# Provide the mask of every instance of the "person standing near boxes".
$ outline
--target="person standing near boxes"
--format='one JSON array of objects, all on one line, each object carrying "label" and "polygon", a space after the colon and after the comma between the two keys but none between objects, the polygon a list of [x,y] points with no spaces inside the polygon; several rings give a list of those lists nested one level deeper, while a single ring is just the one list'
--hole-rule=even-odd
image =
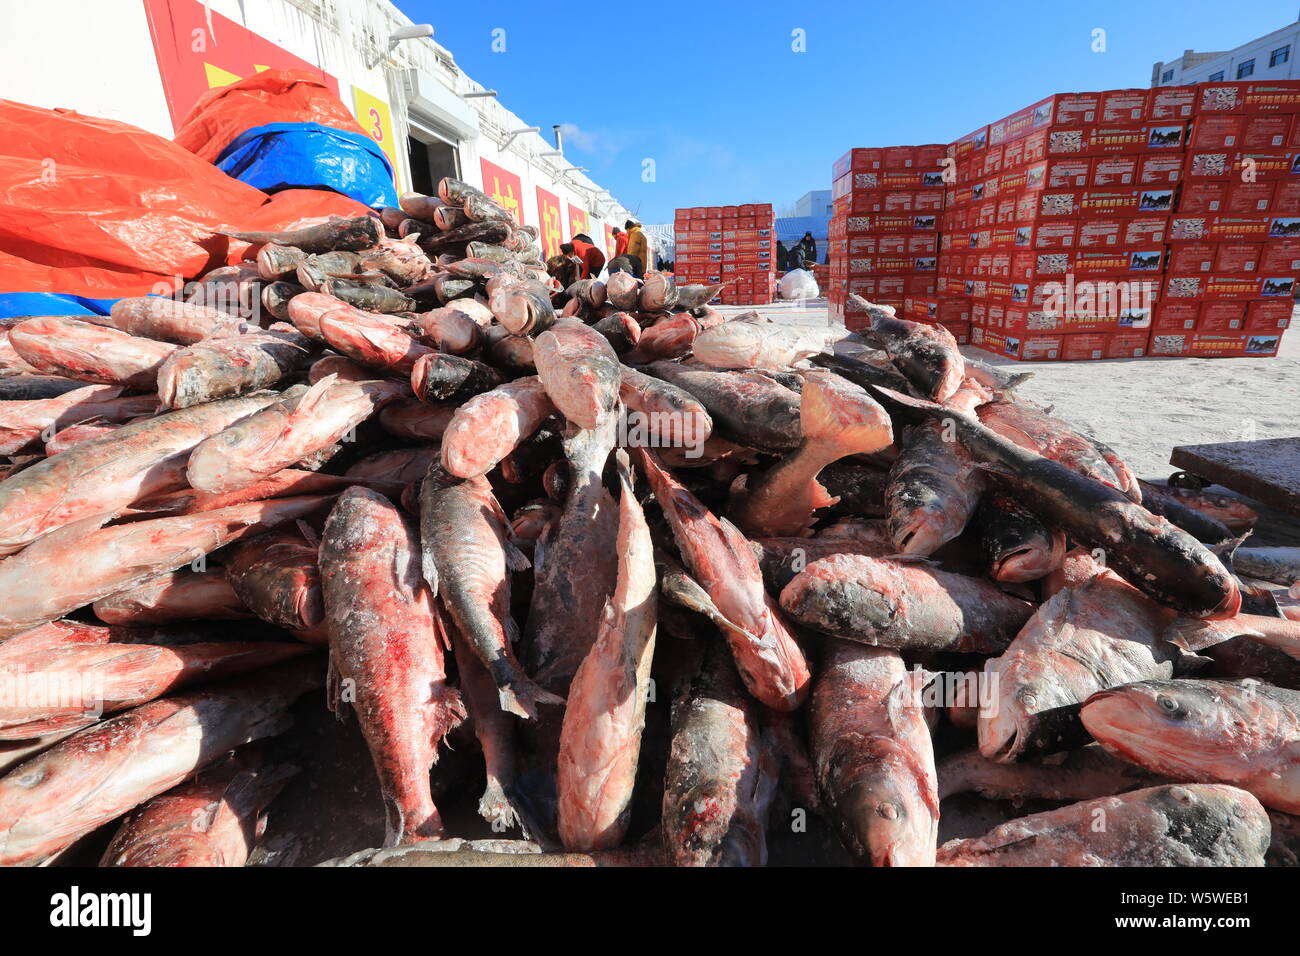
[{"label": "person standing near boxes", "polygon": [[636,220],[628,219],[625,224],[627,231],[627,238],[626,255],[632,259],[634,265],[633,274],[638,279],[643,279],[646,269],[652,269],[654,264],[650,253],[648,240],[640,225]]}]

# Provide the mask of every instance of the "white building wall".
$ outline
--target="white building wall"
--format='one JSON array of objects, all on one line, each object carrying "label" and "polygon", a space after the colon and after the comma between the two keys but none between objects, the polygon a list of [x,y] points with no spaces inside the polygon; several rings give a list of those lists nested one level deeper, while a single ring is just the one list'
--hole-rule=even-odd
[{"label": "white building wall", "polygon": [[[1204,59],[1200,56],[1181,57],[1173,61],[1155,64],[1153,68],[1153,86],[1179,85],[1220,80],[1235,81],[1240,65],[1253,61],[1253,74],[1243,78],[1253,81],[1295,79],[1300,78],[1300,67],[1297,63],[1297,56],[1300,52],[1300,20],[1290,25],[1228,51]],[[1284,47],[1288,48],[1286,61],[1270,66],[1272,52]]]},{"label": "white building wall", "polygon": [[[0,0],[0,96],[42,107],[65,107],[126,122],[170,138],[174,133],[143,5],[139,0]],[[386,49],[389,33],[412,22],[387,0],[208,0],[208,8],[338,78],[342,100],[351,110],[353,85],[388,101],[393,120],[399,191],[410,187],[410,174],[405,153],[408,128],[407,71],[416,69],[455,94],[483,88],[456,67],[452,54],[430,39],[404,41],[372,67],[367,64]],[[587,211],[592,239],[603,249],[605,223],[621,226],[631,213],[606,195],[603,202],[592,200],[601,188],[581,173],[562,176],[573,165],[561,157],[539,159],[538,154],[554,149],[551,140],[535,133],[519,135],[503,150],[500,146],[509,131],[536,124],[549,134],[551,124],[570,119],[562,114],[525,121],[496,100],[487,98],[463,101],[477,118],[478,136],[460,143],[461,172],[467,182],[482,187],[481,157],[520,176],[522,222],[538,226],[537,185],[559,197],[564,238],[569,239],[568,204]],[[500,98],[508,103],[510,90],[500,90]]]},{"label": "white building wall", "polygon": [[131,124],[170,138],[173,131],[143,5],[131,0],[0,0],[0,97],[48,109],[66,108]]}]

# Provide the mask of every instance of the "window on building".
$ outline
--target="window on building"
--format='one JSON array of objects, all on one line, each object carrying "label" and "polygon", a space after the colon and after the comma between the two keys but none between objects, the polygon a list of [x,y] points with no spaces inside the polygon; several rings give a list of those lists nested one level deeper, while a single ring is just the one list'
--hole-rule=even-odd
[{"label": "window on building", "polygon": [[1253,75],[1255,62],[1253,58],[1252,59],[1244,61],[1237,66],[1236,79],[1242,79]]},{"label": "window on building", "polygon": [[1289,45],[1273,50],[1270,56],[1270,67],[1276,66],[1287,62],[1289,58]]},{"label": "window on building", "polygon": [[1174,75],[1174,69],[1170,69],[1163,72],[1161,76],[1161,83],[1166,84],[1171,82]]},{"label": "window on building", "polygon": [[1224,80],[1225,75],[1224,71],[1218,71],[1208,76],[1208,82],[1219,82]]}]

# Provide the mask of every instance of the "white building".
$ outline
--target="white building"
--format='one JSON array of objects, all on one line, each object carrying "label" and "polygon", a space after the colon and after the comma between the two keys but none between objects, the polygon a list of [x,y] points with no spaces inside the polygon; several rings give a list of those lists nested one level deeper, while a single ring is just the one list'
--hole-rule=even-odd
[{"label": "white building", "polygon": [[[428,37],[389,44],[392,33],[413,23],[387,0],[2,0],[0,43],[0,96],[40,107],[60,107],[127,122],[169,138],[201,92],[268,68],[304,68],[319,71],[385,152],[395,170],[398,189],[431,192],[442,175],[456,175],[513,207],[522,222],[568,237],[586,231],[600,247],[605,245],[606,227],[621,226],[630,213],[555,149],[557,145],[507,108],[511,91],[501,89],[499,98],[472,95],[484,89],[458,68],[452,53]],[[484,27],[483,42],[505,52],[516,39],[505,28]],[[557,86],[556,115],[531,120],[549,133],[551,125],[564,123],[562,86]],[[550,71],[555,64],[546,61],[537,70]]]},{"label": "white building", "polygon": [[796,217],[830,217],[832,213],[832,197],[831,190],[815,190],[806,193],[796,201],[792,215]]},{"label": "white building", "polygon": [[1185,50],[1182,57],[1170,62],[1157,62],[1152,66],[1151,87],[1238,80],[1279,80],[1300,78],[1296,57],[1300,50],[1300,20],[1228,51],[1204,52]]}]

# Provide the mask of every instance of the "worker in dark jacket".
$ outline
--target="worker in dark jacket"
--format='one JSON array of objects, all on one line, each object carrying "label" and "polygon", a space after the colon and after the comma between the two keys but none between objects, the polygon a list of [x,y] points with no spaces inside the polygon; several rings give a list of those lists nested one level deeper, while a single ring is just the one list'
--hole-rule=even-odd
[{"label": "worker in dark jacket", "polygon": [[798,247],[803,250],[803,256],[804,260],[811,264],[817,263],[817,246],[811,232],[807,231],[804,236],[799,242]]},{"label": "worker in dark jacket", "polygon": [[566,289],[580,277],[583,263],[576,255],[573,243],[565,243],[560,246],[560,253],[547,259],[546,264],[547,273],[559,283],[561,289]]},{"label": "worker in dark jacket", "polygon": [[573,237],[571,243],[577,256],[583,263],[580,278],[595,278],[599,276],[605,264],[605,257],[586,234],[578,234]]}]

